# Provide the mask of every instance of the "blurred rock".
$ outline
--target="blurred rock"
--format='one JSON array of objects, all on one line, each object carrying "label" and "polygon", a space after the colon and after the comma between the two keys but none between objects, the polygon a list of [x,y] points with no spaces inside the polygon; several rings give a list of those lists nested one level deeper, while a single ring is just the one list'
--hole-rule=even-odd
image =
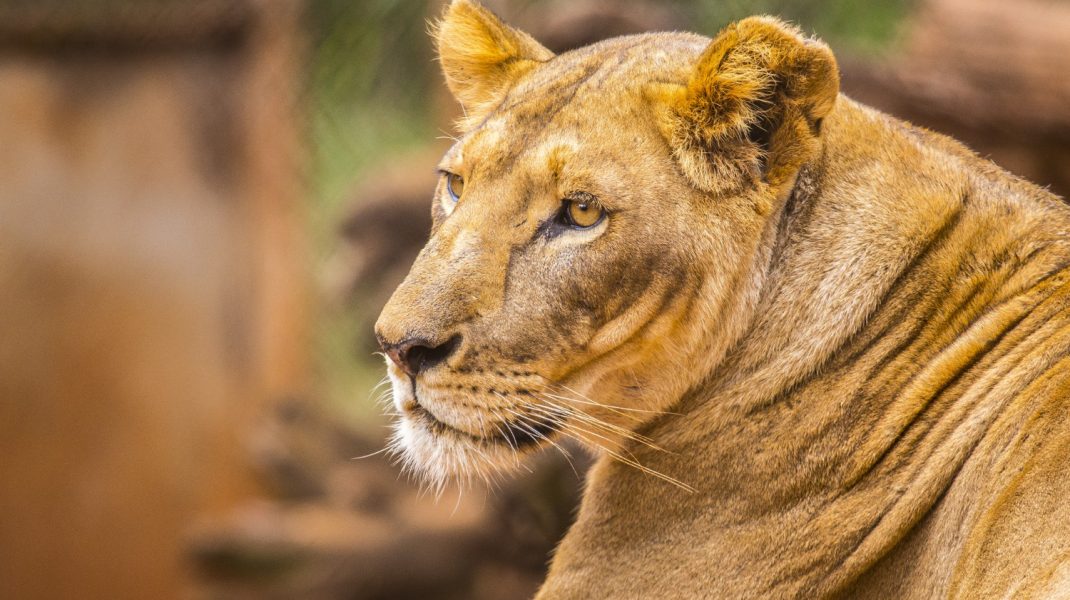
[{"label": "blurred rock", "polygon": [[548,453],[530,461],[531,473],[504,481],[492,491],[479,484],[463,491],[448,486],[437,499],[397,475],[397,468],[381,455],[335,463],[319,487],[323,495],[303,500],[254,503],[223,518],[202,521],[191,534],[190,555],[202,582],[198,598],[227,600],[254,599],[445,599],[502,600],[530,598],[543,578],[548,555],[571,522],[586,464],[582,457],[574,470]]},{"label": "blurred rock", "polygon": [[841,57],[844,91],[856,99],[914,123],[958,138],[977,152],[1018,175],[1045,186],[1065,198],[1070,196],[1070,172],[1064,167],[1070,159],[1070,78],[1060,75],[1070,70],[1070,4],[1043,0],[1021,0],[1011,3],[994,0],[925,0],[906,25],[901,43],[885,60],[860,60]]}]

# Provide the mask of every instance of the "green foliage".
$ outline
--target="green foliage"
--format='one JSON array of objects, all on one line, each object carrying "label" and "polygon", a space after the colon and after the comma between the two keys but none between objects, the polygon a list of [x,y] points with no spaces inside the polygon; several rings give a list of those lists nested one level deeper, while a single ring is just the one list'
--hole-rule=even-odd
[{"label": "green foliage", "polygon": [[818,35],[832,44],[836,48],[860,52],[879,52],[893,42],[899,24],[913,5],[913,0],[886,0],[865,2],[858,0],[732,0],[714,1],[670,0],[694,14],[697,22],[703,25],[702,30],[711,34],[730,22],[755,14],[774,15],[792,22],[801,27],[805,32]]},{"label": "green foliage", "polygon": [[323,220],[316,225],[326,233],[361,170],[371,161],[426,140],[430,120],[425,100],[436,76],[426,32],[426,2],[411,0],[311,0],[307,16],[311,52],[308,76],[308,111],[313,154],[311,183],[315,192],[314,220]]}]

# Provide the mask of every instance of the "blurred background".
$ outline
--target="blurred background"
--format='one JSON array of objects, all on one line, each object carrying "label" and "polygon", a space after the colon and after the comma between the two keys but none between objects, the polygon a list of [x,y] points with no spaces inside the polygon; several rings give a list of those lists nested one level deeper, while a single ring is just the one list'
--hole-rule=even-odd
[{"label": "blurred background", "polygon": [[[141,598],[506,599],[531,597],[574,511],[587,461],[575,447],[571,465],[558,454],[535,457],[521,473],[494,486],[427,496],[380,453],[387,431],[371,324],[427,237],[434,166],[447,145],[458,108],[445,90],[425,31],[443,5],[436,0],[0,0],[0,598]],[[980,154],[1066,197],[1070,188],[1070,3],[1063,0],[618,0],[487,0],[490,7],[558,52],[617,35],[653,30],[691,30],[711,35],[730,20],[757,13],[777,14],[826,39],[840,57],[844,92],[883,110],[964,140]]]}]

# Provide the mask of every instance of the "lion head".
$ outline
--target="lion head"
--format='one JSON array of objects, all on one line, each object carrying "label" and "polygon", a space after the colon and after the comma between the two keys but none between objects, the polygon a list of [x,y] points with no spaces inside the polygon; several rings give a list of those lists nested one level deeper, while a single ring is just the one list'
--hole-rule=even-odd
[{"label": "lion head", "polygon": [[516,465],[517,456],[568,435],[626,461],[619,450],[624,440],[655,444],[637,431],[672,408],[687,388],[708,377],[744,328],[762,283],[757,267],[771,260],[762,242],[776,233],[769,224],[784,204],[802,166],[821,151],[821,120],[837,100],[839,78],[829,48],[770,18],[751,18],[729,26],[714,40],[691,34],[647,34],[613,39],[557,56],[470,0],[454,0],[434,32],[447,84],[465,110],[458,139],[439,164],[441,175],[432,204],[434,224],[430,240],[380,316],[375,330],[385,354],[398,416],[396,442],[411,466],[435,480]]}]

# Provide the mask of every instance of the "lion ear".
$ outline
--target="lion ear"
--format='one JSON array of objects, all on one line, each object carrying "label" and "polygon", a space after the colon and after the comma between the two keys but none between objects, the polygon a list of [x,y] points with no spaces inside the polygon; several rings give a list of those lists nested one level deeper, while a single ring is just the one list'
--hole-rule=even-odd
[{"label": "lion ear", "polygon": [[824,43],[803,37],[798,30],[772,17],[752,17],[726,27],[701,55],[686,86],[663,85],[654,91],[663,110],[660,123],[680,164],[698,187],[718,194],[763,181],[774,186],[785,182],[818,150],[822,119],[834,105],[839,89],[838,69],[832,53]]},{"label": "lion ear", "polygon": [[490,11],[472,0],[453,0],[446,9],[444,15],[433,30],[439,57],[448,87],[470,117],[481,112],[501,98],[518,77],[539,63],[550,60],[554,55],[527,34],[505,24]]}]

